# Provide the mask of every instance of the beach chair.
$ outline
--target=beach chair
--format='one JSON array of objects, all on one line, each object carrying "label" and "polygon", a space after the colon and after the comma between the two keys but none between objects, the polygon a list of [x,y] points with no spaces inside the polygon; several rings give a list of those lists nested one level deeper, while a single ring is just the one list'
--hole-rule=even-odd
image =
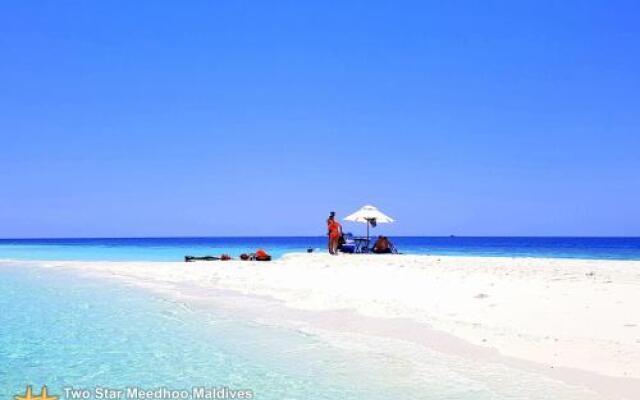
[{"label": "beach chair", "polygon": [[356,252],[356,244],[351,233],[346,233],[342,235],[343,239],[343,243],[339,246],[339,250],[344,253],[352,253]]}]

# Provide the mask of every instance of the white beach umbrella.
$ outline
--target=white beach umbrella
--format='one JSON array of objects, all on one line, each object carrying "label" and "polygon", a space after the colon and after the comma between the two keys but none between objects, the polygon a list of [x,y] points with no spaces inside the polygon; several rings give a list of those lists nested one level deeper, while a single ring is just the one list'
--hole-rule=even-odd
[{"label": "white beach umbrella", "polygon": [[358,222],[367,224],[367,242],[369,239],[369,226],[372,225],[374,226],[378,223],[390,223],[394,222],[394,219],[386,215],[380,211],[375,207],[371,205],[365,205],[354,213],[344,218],[347,221]]}]

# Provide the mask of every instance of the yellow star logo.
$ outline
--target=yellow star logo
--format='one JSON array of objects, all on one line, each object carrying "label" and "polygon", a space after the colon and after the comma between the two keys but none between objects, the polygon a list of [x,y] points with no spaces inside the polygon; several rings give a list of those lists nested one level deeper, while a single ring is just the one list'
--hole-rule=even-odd
[{"label": "yellow star logo", "polygon": [[58,400],[58,396],[48,396],[48,390],[46,385],[42,386],[40,394],[37,396],[33,396],[32,389],[31,385],[28,385],[24,396],[17,395],[13,397],[16,400]]},{"label": "yellow star logo", "polygon": [[58,396],[48,396],[48,392],[47,387],[45,384],[41,389],[41,393],[39,397],[40,399],[41,400],[58,400]]},{"label": "yellow star logo", "polygon": [[32,388],[29,384],[29,386],[27,386],[25,395],[23,396],[16,395],[14,398],[16,399],[14,400],[34,400],[34,398],[32,395]]}]

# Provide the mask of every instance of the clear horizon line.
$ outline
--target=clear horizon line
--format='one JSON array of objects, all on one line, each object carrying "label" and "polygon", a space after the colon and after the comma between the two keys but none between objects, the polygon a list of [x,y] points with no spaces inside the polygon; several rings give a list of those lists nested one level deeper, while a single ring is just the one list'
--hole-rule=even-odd
[{"label": "clear horizon line", "polygon": [[[227,236],[221,235],[214,235],[208,236],[194,235],[158,236],[153,235],[149,236],[89,236],[85,237],[75,236],[32,237],[0,237],[0,240],[58,240],[97,239],[205,239],[210,238],[214,239],[219,238],[322,238],[327,235],[231,235]],[[401,238],[409,238],[413,237],[428,238],[597,238],[615,238],[640,239],[640,236],[610,235],[392,235],[392,237]],[[376,236],[375,234],[370,236]]]}]

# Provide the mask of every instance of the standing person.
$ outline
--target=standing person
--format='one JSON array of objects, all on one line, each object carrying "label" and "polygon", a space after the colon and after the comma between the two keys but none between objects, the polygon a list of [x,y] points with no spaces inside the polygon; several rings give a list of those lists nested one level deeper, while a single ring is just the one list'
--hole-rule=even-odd
[{"label": "standing person", "polygon": [[338,242],[340,237],[342,233],[342,229],[340,224],[336,221],[335,216],[335,212],[331,212],[327,222],[329,240],[328,241],[328,250],[331,255],[336,255],[337,253]]}]

